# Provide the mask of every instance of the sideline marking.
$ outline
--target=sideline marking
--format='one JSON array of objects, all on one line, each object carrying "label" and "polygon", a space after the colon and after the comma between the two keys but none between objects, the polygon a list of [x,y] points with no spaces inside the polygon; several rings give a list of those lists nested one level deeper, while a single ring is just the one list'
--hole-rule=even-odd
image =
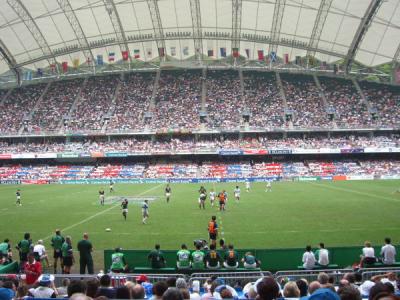
[{"label": "sideline marking", "polygon": [[[89,221],[121,205],[120,204],[120,203],[117,204],[112,206],[87,218],[81,221],[61,229],[61,231],[66,231]],[[139,196],[143,195],[149,192],[158,188],[164,184],[162,183],[149,189],[137,195]],[[44,238],[41,239],[43,240],[47,240],[53,236],[55,234],[52,234]]]}]

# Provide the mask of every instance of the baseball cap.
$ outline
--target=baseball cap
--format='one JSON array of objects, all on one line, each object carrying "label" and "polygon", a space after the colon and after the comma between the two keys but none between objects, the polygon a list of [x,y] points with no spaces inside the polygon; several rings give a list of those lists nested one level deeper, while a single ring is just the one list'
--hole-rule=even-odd
[{"label": "baseball cap", "polygon": [[319,288],[321,289],[317,289],[313,294],[308,297],[309,300],[340,300],[340,298],[337,293],[333,292],[331,289],[325,288]]},{"label": "baseball cap", "polygon": [[54,275],[47,274],[43,274],[38,278],[38,282],[41,284],[49,284],[54,281]]},{"label": "baseball cap", "polygon": [[136,281],[139,283],[148,281],[148,277],[146,275],[142,274],[136,277]]}]

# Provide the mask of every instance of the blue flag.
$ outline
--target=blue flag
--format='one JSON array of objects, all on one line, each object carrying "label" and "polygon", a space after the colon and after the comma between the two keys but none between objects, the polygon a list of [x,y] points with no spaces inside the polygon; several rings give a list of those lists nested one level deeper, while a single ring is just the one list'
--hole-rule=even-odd
[{"label": "blue flag", "polygon": [[277,60],[277,56],[275,51],[274,53],[273,50],[270,54],[270,56],[271,62],[275,62]]},{"label": "blue flag", "polygon": [[220,48],[220,51],[221,57],[226,57],[226,48]]},{"label": "blue flag", "polygon": [[103,61],[103,55],[97,55],[97,65],[103,65],[104,64]]}]

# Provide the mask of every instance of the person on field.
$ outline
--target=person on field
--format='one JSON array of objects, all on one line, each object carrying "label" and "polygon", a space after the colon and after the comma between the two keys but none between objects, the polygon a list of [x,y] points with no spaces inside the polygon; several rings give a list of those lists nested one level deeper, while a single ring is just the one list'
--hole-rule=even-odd
[{"label": "person on field", "polygon": [[62,251],[63,271],[64,274],[70,274],[71,267],[72,267],[75,262],[74,256],[73,255],[72,240],[70,236],[65,237],[65,241],[62,246],[61,251]]},{"label": "person on field", "polygon": [[63,266],[62,251],[61,249],[63,244],[65,241],[64,237],[61,234],[61,233],[60,229],[56,229],[55,234],[51,239],[51,245],[53,248],[53,255],[54,261],[53,265],[54,269],[54,274],[58,273],[57,272],[57,265],[58,259],[60,262],[61,270],[65,269],[64,268]]},{"label": "person on field", "polygon": [[211,220],[209,222],[208,226],[208,230],[210,242],[210,244],[212,244],[216,245],[216,241],[218,234],[218,225],[216,221],[216,216],[212,216]]},{"label": "person on field", "polygon": [[77,247],[78,250],[80,254],[80,274],[85,274],[86,269],[87,267],[88,274],[94,274],[93,260],[92,255],[93,248],[92,244],[89,240],[89,237],[87,233],[84,233],[83,238],[82,240],[78,242]]},{"label": "person on field", "polygon": [[23,240],[22,240],[17,244],[16,248],[19,252],[20,262],[20,268],[22,272],[24,268],[24,266],[28,260],[28,254],[31,250],[32,246],[32,241],[30,235],[30,233],[25,233],[24,236]]}]

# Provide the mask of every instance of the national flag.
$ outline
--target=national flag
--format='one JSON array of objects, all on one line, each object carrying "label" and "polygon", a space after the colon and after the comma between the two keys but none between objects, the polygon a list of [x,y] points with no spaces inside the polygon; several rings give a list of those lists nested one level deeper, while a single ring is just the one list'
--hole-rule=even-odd
[{"label": "national flag", "polygon": [[103,59],[103,55],[97,55],[97,65],[103,65],[104,64]]},{"label": "national flag", "polygon": [[326,70],[327,68],[327,63],[328,62],[324,61],[322,63],[322,69]]},{"label": "national flag", "polygon": [[68,71],[68,62],[62,62],[62,69],[64,73]]},{"label": "national flag", "polygon": [[185,46],[183,49],[183,54],[184,56],[188,56],[189,54],[189,47]]},{"label": "national flag", "polygon": [[245,49],[246,55],[249,60],[250,57],[250,49]]},{"label": "national flag", "polygon": [[30,71],[26,71],[24,74],[24,80],[32,80],[32,72]]},{"label": "national flag", "polygon": [[285,53],[284,56],[284,63],[287,64],[289,63],[289,54]]},{"label": "national flag", "polygon": [[134,58],[136,59],[140,58],[140,50],[139,49],[135,49],[134,52]]},{"label": "national flag", "polygon": [[74,58],[72,62],[73,62],[73,66],[76,70],[79,66],[79,62],[80,62],[79,58]]},{"label": "national flag", "polygon": [[258,50],[257,54],[258,52],[258,60],[263,61],[264,59],[264,51],[262,50]]},{"label": "national flag", "polygon": [[400,84],[400,67],[398,67],[395,71],[394,73],[395,83]]},{"label": "national flag", "polygon": [[56,70],[56,65],[54,64],[50,64],[50,69],[53,74]]},{"label": "national flag", "polygon": [[164,57],[165,55],[165,50],[162,46],[161,48],[158,48],[158,53],[160,57]]},{"label": "national flag", "polygon": [[87,57],[86,61],[87,65],[90,65],[91,63],[91,58],[89,57]]},{"label": "national flag", "polygon": [[40,67],[39,69],[38,67],[37,72],[38,77],[42,77],[43,75],[43,71]]},{"label": "national flag", "polygon": [[152,48],[147,48],[146,50],[146,54],[148,58],[151,58],[152,56]]},{"label": "national flag", "polygon": [[115,60],[115,53],[113,52],[109,52],[108,55],[108,61],[110,62],[114,62]]},{"label": "national flag", "polygon": [[207,51],[208,57],[213,57],[214,56],[213,49],[210,49]]},{"label": "national flag", "polygon": [[176,47],[171,47],[170,51],[171,49],[171,56],[176,56]]},{"label": "national flag", "polygon": [[308,60],[310,66],[314,66],[315,62],[315,61],[314,57],[310,56],[309,55]]},{"label": "national flag", "polygon": [[127,51],[123,51],[121,52],[123,60],[126,61],[129,59],[129,52]]},{"label": "national flag", "polygon": [[239,48],[233,48],[232,51],[232,56],[236,58],[239,57]]},{"label": "national flag", "polygon": [[275,62],[277,60],[277,56],[276,52],[272,51],[269,56],[270,56],[270,58],[271,62]]},{"label": "national flag", "polygon": [[220,49],[220,53],[221,57],[226,57],[226,49],[227,48],[223,47],[221,48]]},{"label": "national flag", "polygon": [[297,65],[301,65],[301,56],[296,56],[295,59],[295,64]]}]

